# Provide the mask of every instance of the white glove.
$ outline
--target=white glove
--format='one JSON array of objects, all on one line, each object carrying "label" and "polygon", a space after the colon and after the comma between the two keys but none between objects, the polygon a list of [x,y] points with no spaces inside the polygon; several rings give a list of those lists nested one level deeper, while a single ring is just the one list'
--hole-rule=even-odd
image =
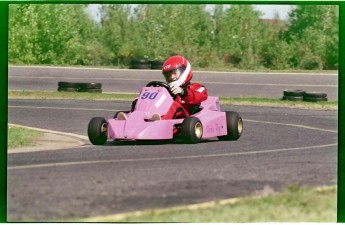
[{"label": "white glove", "polygon": [[175,95],[179,94],[182,95],[184,94],[184,90],[180,87],[172,84],[169,84],[171,92]]}]

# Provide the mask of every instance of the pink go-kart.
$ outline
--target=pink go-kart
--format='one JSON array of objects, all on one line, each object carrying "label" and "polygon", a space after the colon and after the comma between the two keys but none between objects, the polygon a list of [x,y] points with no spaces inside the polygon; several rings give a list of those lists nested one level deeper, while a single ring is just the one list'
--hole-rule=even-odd
[{"label": "pink go-kart", "polygon": [[102,117],[95,117],[91,119],[88,125],[88,136],[91,143],[95,145],[104,145],[108,139],[115,140],[166,140],[180,138],[186,143],[197,143],[203,139],[208,139],[216,137],[220,140],[236,140],[240,138],[243,128],[243,123],[242,119],[238,113],[233,111],[221,111],[220,108],[219,98],[214,96],[210,96],[199,105],[195,106],[190,116],[182,119],[177,119],[161,120],[159,116],[167,113],[174,100],[174,96],[171,92],[169,87],[166,83],[159,81],[152,81],[142,88],[134,108],[132,111],[118,112],[115,114],[114,118],[106,119]]}]

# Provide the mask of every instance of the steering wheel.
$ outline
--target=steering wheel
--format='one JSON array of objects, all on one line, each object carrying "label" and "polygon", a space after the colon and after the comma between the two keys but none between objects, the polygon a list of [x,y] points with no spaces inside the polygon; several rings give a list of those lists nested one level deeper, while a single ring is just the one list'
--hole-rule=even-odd
[{"label": "steering wheel", "polygon": [[169,93],[173,98],[174,99],[177,97],[171,92],[170,87],[167,83],[160,81],[153,81],[149,82],[146,86],[147,87],[152,87],[150,86],[157,87],[162,87],[166,88]]}]

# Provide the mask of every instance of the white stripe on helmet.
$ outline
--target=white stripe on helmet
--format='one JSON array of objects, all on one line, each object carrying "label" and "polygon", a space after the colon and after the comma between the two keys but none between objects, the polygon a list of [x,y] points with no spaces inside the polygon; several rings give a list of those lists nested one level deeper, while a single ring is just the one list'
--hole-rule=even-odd
[{"label": "white stripe on helmet", "polygon": [[201,87],[196,91],[201,93],[206,89],[204,87]]}]

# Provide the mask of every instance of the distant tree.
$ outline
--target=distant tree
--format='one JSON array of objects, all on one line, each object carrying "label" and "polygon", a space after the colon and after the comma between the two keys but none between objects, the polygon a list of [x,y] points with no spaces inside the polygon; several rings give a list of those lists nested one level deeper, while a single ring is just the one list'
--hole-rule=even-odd
[{"label": "distant tree", "polygon": [[180,54],[190,59],[194,67],[205,68],[234,67],[244,69],[257,69],[262,67],[274,69],[338,69],[338,58],[339,10],[337,5],[298,5],[291,10],[287,22],[282,22],[277,14],[273,20],[267,21],[260,19],[262,13],[256,10],[250,5],[224,5],[218,4],[210,6],[203,4],[102,4],[100,8],[100,23],[95,22],[86,11],[87,5],[77,4],[10,4],[9,29],[9,63],[21,64],[84,65],[114,65],[122,67],[127,66],[130,59],[137,58],[146,58],[150,60],[163,60],[173,54]]},{"label": "distant tree", "polygon": [[154,59],[164,59],[173,54],[182,54],[193,60],[195,64],[201,64],[206,63],[204,59],[211,47],[211,38],[212,22],[210,17],[205,10],[205,5],[191,5],[185,4],[181,5],[157,4],[151,5],[139,5],[136,9],[134,15],[134,30],[140,34],[140,39],[145,44],[141,45],[142,49],[142,56]]},{"label": "distant tree", "polygon": [[261,58],[261,64],[267,68],[275,69],[279,70],[280,69],[289,69],[290,67],[289,62],[292,52],[291,48],[288,44],[282,37],[283,32],[287,29],[287,25],[285,21],[281,20],[278,14],[275,15],[273,19],[262,19],[263,26],[264,26],[262,38],[262,42],[263,42],[260,54]]},{"label": "distant tree", "polygon": [[295,66],[305,69],[336,69],[338,65],[338,36],[339,32],[338,28],[339,20],[339,11],[338,6],[330,5],[299,5],[289,13],[289,28],[286,34],[286,38],[293,49],[294,54],[292,58]]},{"label": "distant tree", "polygon": [[9,6],[9,44],[8,55],[10,63],[31,64],[38,63],[35,55],[34,50],[36,46],[36,36],[38,27],[37,26],[37,14],[33,11],[36,9],[32,6],[23,4],[24,5],[18,5],[14,4]]},{"label": "distant tree", "polygon": [[212,44],[214,47],[214,51],[217,57],[222,60],[222,61],[227,62],[228,59],[226,57],[224,52],[221,48],[222,37],[226,36],[223,33],[223,29],[225,26],[225,18],[224,5],[215,5],[213,11],[212,17],[213,21],[212,38]]},{"label": "distant tree", "polygon": [[92,20],[88,16],[85,11],[86,5],[28,4],[21,5],[10,5],[9,32],[9,62],[14,63],[39,64],[86,64],[87,54],[88,49],[84,47],[90,43],[94,33]]},{"label": "distant tree", "polygon": [[[116,4],[112,4],[110,5],[102,5],[100,10],[101,14],[101,19],[102,33],[101,37],[103,43],[111,53],[111,63],[117,65],[124,64],[129,57],[133,54],[131,47],[134,43],[130,40],[131,33],[136,31],[132,29],[130,21],[130,15],[131,9],[130,5]],[[139,45],[143,42],[140,41],[135,44]]]},{"label": "distant tree", "polygon": [[257,11],[250,5],[233,5],[228,9],[226,9],[224,17],[220,23],[222,25],[217,27],[217,32],[219,36],[219,46],[224,55],[228,55],[230,62],[236,66],[247,68],[255,68],[258,64],[258,53],[260,48],[262,36],[262,25],[259,20],[261,13]]}]

